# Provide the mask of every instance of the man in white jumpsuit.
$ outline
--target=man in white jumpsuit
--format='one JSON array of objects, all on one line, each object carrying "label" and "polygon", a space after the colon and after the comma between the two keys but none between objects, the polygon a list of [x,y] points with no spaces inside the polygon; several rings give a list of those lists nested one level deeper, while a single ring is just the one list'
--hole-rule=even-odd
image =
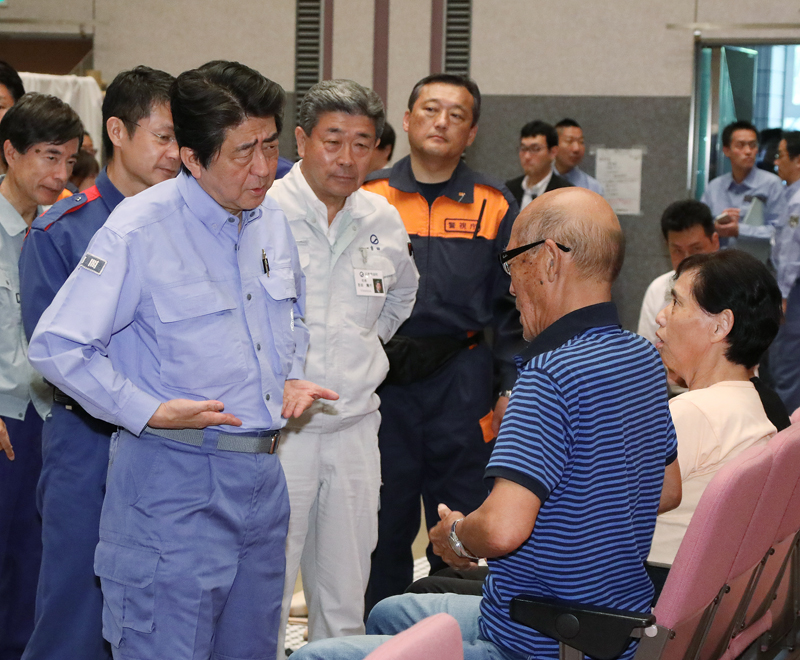
[{"label": "man in white jumpsuit", "polygon": [[379,399],[375,392],[389,369],[381,342],[387,342],[413,309],[419,277],[411,254],[410,241],[398,212],[383,197],[360,189],[386,116],[379,95],[350,80],[321,81],[306,94],[300,108],[295,133],[301,161],[268,192],[285,211],[297,243],[307,288],[305,323],[311,332],[306,364],[306,377],[338,391],[339,401],[315,404],[286,428],[279,451],[288,486],[291,509],[281,630],[283,634],[299,566],[309,609],[309,641],[363,633],[364,595],[369,577],[370,555],[376,544],[380,481],[380,463],[377,432],[380,424]]}]

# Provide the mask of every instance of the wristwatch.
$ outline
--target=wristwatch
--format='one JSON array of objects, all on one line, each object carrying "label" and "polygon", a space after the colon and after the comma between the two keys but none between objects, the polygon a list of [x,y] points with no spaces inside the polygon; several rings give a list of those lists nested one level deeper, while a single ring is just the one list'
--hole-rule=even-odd
[{"label": "wristwatch", "polygon": [[463,518],[457,520],[452,524],[450,533],[448,538],[450,547],[456,555],[463,558],[467,558],[478,563],[479,558],[470,554],[463,545],[457,535],[456,530],[457,524],[463,520]]},{"label": "wristwatch", "polygon": [[510,398],[512,391],[511,389],[506,389],[508,390],[503,390],[499,393],[499,397],[503,397]]}]

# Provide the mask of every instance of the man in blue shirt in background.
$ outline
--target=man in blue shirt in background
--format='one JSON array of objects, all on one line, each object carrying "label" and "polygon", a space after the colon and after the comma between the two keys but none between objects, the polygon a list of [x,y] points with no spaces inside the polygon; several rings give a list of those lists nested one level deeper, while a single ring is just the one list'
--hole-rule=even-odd
[{"label": "man in blue shirt in background", "polygon": [[775,162],[779,176],[786,182],[786,213],[773,250],[773,260],[777,262],[777,279],[784,301],[785,320],[769,350],[772,385],[783,401],[790,414],[800,406],[800,132],[784,132]]},{"label": "man in blue shirt in background", "polygon": [[285,418],[299,415],[317,398],[337,399],[337,394],[301,379],[309,334],[303,322],[304,280],[291,230],[281,209],[265,196],[274,179],[285,94],[280,86],[239,63],[216,61],[180,75],[171,89],[171,109],[182,165],[180,176],[121,202],[91,242],[80,263],[44,313],[32,337],[30,358],[35,367],[93,416],[122,427],[111,441],[109,472],[95,563],[104,596],[103,631],[115,658],[274,658],[284,575],[284,549],[289,510],[284,478],[275,450]]},{"label": "man in blue shirt in background", "polygon": [[[37,596],[35,629],[23,656],[25,660],[106,660],[112,655],[101,634],[102,596],[93,566],[108,465],[109,440],[117,427],[92,417],[65,393],[56,389],[52,413],[45,421],[42,434],[43,466],[38,491],[39,509],[42,516],[43,557]],[[174,76],[142,66],[120,73],[108,87],[103,103],[103,148],[109,164],[98,176],[95,186],[55,204],[49,211],[35,220],[23,245],[19,267],[23,325],[29,339],[43,312],[80,261],[91,238],[123,199],[177,175],[180,163],[169,104],[169,92]]]},{"label": "man in blue shirt in background", "polygon": [[83,126],[77,114],[66,104],[54,97],[41,94],[26,94],[0,120],[0,145],[3,161],[8,167],[7,175],[0,177],[0,504],[0,657],[4,660],[19,660],[33,628],[35,600],[41,555],[41,524],[36,507],[36,488],[41,468],[41,442],[42,420],[48,414],[52,397],[50,389],[27,362],[27,340],[22,330],[19,287],[18,260],[25,233],[43,206],[54,203],[71,175],[83,134]]},{"label": "man in blue shirt in background", "polygon": [[604,196],[604,187],[598,180],[581,170],[579,166],[585,155],[585,142],[582,128],[575,119],[564,118],[555,125],[559,138],[557,151],[553,168],[555,172],[575,186],[586,188]]},{"label": "man in blue shirt in background", "polygon": [[[717,177],[709,182],[701,199],[710,209],[715,218],[715,226],[723,248],[737,247],[751,253],[765,262],[770,252],[770,242],[785,213],[785,204],[782,181],[775,175],[755,167],[755,161],[758,150],[758,134],[755,126],[746,121],[736,121],[725,127],[722,133],[722,151],[731,162],[731,172]],[[756,199],[763,205],[763,224],[749,224],[744,222]]]}]

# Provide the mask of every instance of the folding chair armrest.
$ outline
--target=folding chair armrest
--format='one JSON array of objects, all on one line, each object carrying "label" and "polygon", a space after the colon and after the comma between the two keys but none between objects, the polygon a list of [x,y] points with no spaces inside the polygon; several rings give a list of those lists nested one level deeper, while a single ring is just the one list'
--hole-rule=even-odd
[{"label": "folding chair armrest", "polygon": [[649,613],[643,613],[590,606],[577,603],[533,596],[520,595],[511,600],[510,615],[512,620],[536,630],[543,634],[599,660],[611,660],[622,654],[630,642],[630,638],[642,636],[636,629],[643,629],[655,624],[655,616]]}]

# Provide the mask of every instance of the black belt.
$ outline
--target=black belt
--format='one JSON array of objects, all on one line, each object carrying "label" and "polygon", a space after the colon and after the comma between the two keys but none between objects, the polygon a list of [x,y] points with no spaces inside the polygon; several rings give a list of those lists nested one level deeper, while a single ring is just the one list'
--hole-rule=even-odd
[{"label": "black belt", "polygon": [[83,408],[71,397],[58,388],[54,386],[53,398],[54,402],[63,405],[69,409],[77,410],[83,412]]}]

